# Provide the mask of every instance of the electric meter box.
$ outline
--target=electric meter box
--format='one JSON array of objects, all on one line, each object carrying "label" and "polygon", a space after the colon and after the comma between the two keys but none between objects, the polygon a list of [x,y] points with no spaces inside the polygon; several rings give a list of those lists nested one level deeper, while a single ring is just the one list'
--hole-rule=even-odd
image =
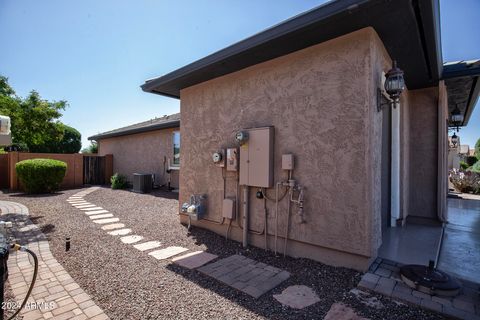
[{"label": "electric meter box", "polygon": [[229,171],[237,171],[238,169],[238,152],[237,148],[228,148],[226,154],[226,159],[227,165],[226,170]]},{"label": "electric meter box", "polygon": [[240,185],[244,185],[265,188],[272,188],[274,183],[273,175],[274,127],[264,127],[260,128],[246,129],[248,133],[248,139],[244,144],[240,146],[240,177],[239,181]]}]

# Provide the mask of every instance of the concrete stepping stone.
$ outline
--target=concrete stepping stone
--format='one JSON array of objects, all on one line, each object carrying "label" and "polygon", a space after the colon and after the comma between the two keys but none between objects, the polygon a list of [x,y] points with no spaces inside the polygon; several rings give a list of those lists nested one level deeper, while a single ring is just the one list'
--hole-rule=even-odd
[{"label": "concrete stepping stone", "polygon": [[111,224],[100,227],[104,230],[111,230],[123,228],[126,226],[122,223],[115,223],[117,224]]},{"label": "concrete stepping stone", "polygon": [[103,219],[93,220],[94,223],[101,224],[105,224],[109,223],[118,222],[119,220],[119,218],[106,218],[108,219]]},{"label": "concrete stepping stone", "polygon": [[77,199],[81,199],[84,197],[82,196],[72,196],[67,199],[69,200]]},{"label": "concrete stepping stone", "polygon": [[172,246],[167,248],[150,252],[148,254],[159,260],[167,259],[174,256],[179,254],[188,250],[187,248]]},{"label": "concrete stepping stone", "polygon": [[105,214],[93,215],[89,215],[89,218],[93,220],[94,219],[98,219],[109,218],[114,217],[113,214],[109,213]]},{"label": "concrete stepping stone", "polygon": [[147,242],[146,242],[134,245],[134,249],[135,248],[141,251],[145,251],[160,247],[161,245],[162,244],[158,241],[149,241]]},{"label": "concrete stepping stone", "polygon": [[351,308],[342,303],[337,302],[333,304],[328,312],[324,318],[324,320],[369,320],[363,317],[362,317],[355,313],[355,311]]},{"label": "concrete stepping stone", "polygon": [[126,235],[130,233],[131,233],[132,230],[127,228],[125,229],[120,229],[108,232],[108,234],[115,236]]},{"label": "concrete stepping stone", "polygon": [[82,208],[79,210],[86,211],[92,211],[101,210],[105,210],[101,207],[95,206],[96,207]]},{"label": "concrete stepping stone", "polygon": [[91,203],[86,201],[81,201],[83,202],[72,203],[73,206],[77,206],[90,205],[97,206]]},{"label": "concrete stepping stone", "polygon": [[126,244],[130,244],[135,243],[142,240],[143,238],[143,236],[135,235],[129,235],[131,236],[127,236],[120,238],[122,242]]},{"label": "concrete stepping stone", "polygon": [[320,301],[320,300],[316,293],[311,288],[304,285],[293,285],[295,286],[290,286],[283,290],[281,294],[273,295],[273,297],[283,305],[291,308],[298,309],[303,309]]},{"label": "concrete stepping stone", "polygon": [[172,259],[172,262],[182,267],[189,269],[195,269],[217,258],[218,256],[213,254],[202,251],[195,251]]},{"label": "concrete stepping stone", "polygon": [[102,209],[100,210],[84,211],[85,214],[90,215],[95,215],[105,213],[109,213],[109,211]]},{"label": "concrete stepping stone", "polygon": [[290,277],[290,273],[280,269],[245,257],[240,255],[233,255],[231,256],[203,266],[197,269],[202,273],[220,281],[227,285],[237,289],[255,298],[257,298],[274,288]]},{"label": "concrete stepping stone", "polygon": [[73,205],[77,208],[81,209],[85,208],[89,208],[96,207],[96,205],[92,204],[83,204],[81,205]]}]

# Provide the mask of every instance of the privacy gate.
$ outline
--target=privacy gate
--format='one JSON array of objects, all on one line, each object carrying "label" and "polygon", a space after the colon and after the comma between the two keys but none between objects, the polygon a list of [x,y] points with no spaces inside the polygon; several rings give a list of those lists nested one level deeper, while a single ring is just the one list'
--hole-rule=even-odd
[{"label": "privacy gate", "polygon": [[106,160],[104,156],[84,156],[83,161],[83,183],[87,185],[101,185],[107,183],[105,176]]}]

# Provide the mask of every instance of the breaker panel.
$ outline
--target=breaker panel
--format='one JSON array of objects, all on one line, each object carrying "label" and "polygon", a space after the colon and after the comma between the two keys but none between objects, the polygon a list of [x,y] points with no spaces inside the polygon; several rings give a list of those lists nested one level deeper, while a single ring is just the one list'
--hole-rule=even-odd
[{"label": "breaker panel", "polygon": [[263,127],[261,128],[256,128],[243,130],[247,137],[240,147],[240,185],[244,185],[265,188],[272,188],[274,183],[273,174],[273,163],[274,127]]}]

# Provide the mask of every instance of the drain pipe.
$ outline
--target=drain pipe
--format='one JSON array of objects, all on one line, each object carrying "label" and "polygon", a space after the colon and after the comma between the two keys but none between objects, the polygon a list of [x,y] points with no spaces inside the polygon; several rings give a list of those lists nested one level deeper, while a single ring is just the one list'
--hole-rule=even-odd
[{"label": "drain pipe", "polygon": [[293,188],[291,187],[289,191],[288,207],[287,212],[287,217],[285,229],[285,233],[284,244],[283,253],[284,259],[286,256],[287,246],[289,230],[290,221],[291,209],[291,202],[290,200],[293,194]]},{"label": "drain pipe", "polygon": [[275,207],[275,225],[274,244],[274,249],[275,257],[277,254],[277,247],[278,229],[278,212],[279,194],[279,188],[281,184],[281,182],[279,182],[276,184],[276,188]]},{"label": "drain pipe", "polygon": [[248,245],[248,207],[249,201],[248,197],[249,193],[249,188],[246,184],[243,187],[243,246],[245,249]]}]

